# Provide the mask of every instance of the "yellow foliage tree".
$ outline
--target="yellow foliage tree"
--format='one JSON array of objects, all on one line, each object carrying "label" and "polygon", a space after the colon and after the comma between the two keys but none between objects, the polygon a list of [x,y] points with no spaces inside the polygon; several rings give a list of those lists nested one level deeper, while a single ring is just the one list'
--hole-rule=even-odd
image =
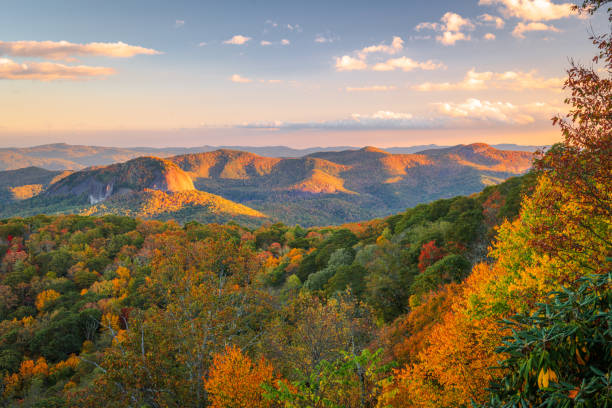
[{"label": "yellow foliage tree", "polygon": [[110,331],[116,333],[120,330],[120,323],[119,316],[116,315],[111,313],[105,313],[102,317],[102,326],[106,328]]},{"label": "yellow foliage tree", "polygon": [[35,303],[36,307],[39,311],[43,311],[46,305],[47,305],[60,297],[60,294],[56,291],[52,289],[42,291],[42,292],[37,295]]}]

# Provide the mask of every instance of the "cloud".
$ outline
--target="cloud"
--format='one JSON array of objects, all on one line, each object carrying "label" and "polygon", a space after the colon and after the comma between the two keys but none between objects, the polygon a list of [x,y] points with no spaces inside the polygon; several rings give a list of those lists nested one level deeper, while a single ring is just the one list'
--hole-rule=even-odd
[{"label": "cloud", "polygon": [[496,38],[495,34],[491,33],[486,33],[483,37],[483,39],[490,41],[495,40]]},{"label": "cloud", "polygon": [[493,102],[471,98],[462,103],[437,103],[439,113],[451,118],[476,122],[491,122],[518,125],[525,125],[535,122],[536,117],[550,116],[556,109],[549,105],[541,102],[523,105],[517,105],[507,102]]},{"label": "cloud", "polygon": [[398,58],[390,59],[384,62],[378,63],[371,68],[376,71],[392,71],[396,69],[400,69],[404,71],[411,71],[415,69],[430,70],[442,69],[446,68],[444,64],[435,62],[431,60],[423,62],[419,62],[406,57],[402,57]]},{"label": "cloud", "polygon": [[433,122],[415,117],[409,113],[403,113],[381,110],[372,114],[363,114],[353,113],[347,118],[335,120],[314,122],[304,122],[300,123],[279,121],[246,123],[240,126],[244,128],[261,129],[280,129],[289,130],[312,129],[340,130],[351,129],[357,130],[364,129],[404,129],[425,128],[433,126]]},{"label": "cloud", "polygon": [[138,46],[133,46],[122,42],[108,43],[103,43],[97,42],[82,44],[72,43],[65,41],[20,41],[8,42],[0,41],[0,55],[16,56],[21,57],[34,57],[47,58],[53,60],[60,60],[73,61],[75,56],[103,56],[117,58],[128,58],[139,54],[150,55],[162,54],[161,52],[151,49]]},{"label": "cloud", "polygon": [[441,23],[433,22],[425,22],[418,24],[415,28],[415,30],[420,31],[426,29],[442,32],[441,34],[436,36],[437,41],[446,46],[453,45],[458,41],[468,41],[472,38],[463,32],[465,30],[473,30],[476,26],[469,18],[465,18],[458,14],[451,12],[446,12],[440,19]]},{"label": "cloud", "polygon": [[507,71],[502,73],[486,72],[478,72],[473,68],[466,73],[463,80],[459,82],[453,83],[446,82],[442,83],[432,83],[428,82],[413,87],[414,90],[423,91],[477,90],[496,89],[519,90],[534,89],[550,89],[561,90],[564,80],[563,78],[545,78],[536,76],[536,71],[525,72],[517,71]]},{"label": "cloud", "polygon": [[[298,24],[282,24],[272,20],[267,20],[266,19],[265,24],[275,29],[292,31],[300,33],[303,31],[302,27]],[[264,32],[268,32],[268,29],[265,29]]]},{"label": "cloud", "polygon": [[200,42],[198,45],[198,47],[203,47],[208,45],[207,42]]},{"label": "cloud", "polygon": [[512,35],[518,38],[524,39],[525,37],[524,33],[534,31],[546,31],[559,32],[561,31],[554,26],[539,22],[533,22],[526,24],[520,21],[513,30]]},{"label": "cloud", "polygon": [[446,31],[458,32],[465,28],[468,29],[474,29],[474,25],[469,18],[464,18],[458,14],[451,12],[446,12],[440,20],[444,23],[444,27]]},{"label": "cloud", "polygon": [[505,21],[501,18],[497,16],[493,16],[485,13],[479,16],[478,17],[479,21],[484,25],[493,26],[497,29],[503,29],[505,25]]},{"label": "cloud", "polygon": [[440,31],[441,30],[443,26],[442,25],[438,23],[427,22],[423,22],[416,25],[414,30],[419,31],[427,29],[436,31]]},{"label": "cloud", "polygon": [[515,17],[527,21],[542,21],[555,20],[569,17],[574,15],[571,3],[554,4],[551,0],[479,0],[479,5],[497,5],[500,12],[507,17]]},{"label": "cloud", "polygon": [[175,28],[180,28],[184,26],[185,25],[185,21],[183,20],[177,20],[179,19],[175,20]]},{"label": "cloud", "polygon": [[260,43],[261,46],[267,46],[273,44],[270,41],[262,40]]},{"label": "cloud", "polygon": [[336,130],[364,130],[448,128],[479,125],[488,126],[492,123],[510,125],[526,125],[541,119],[547,118],[561,109],[542,102],[521,105],[517,105],[507,102],[494,102],[472,98],[460,103],[444,102],[431,104],[436,108],[430,117],[419,117],[409,113],[380,110],[371,114],[352,113],[349,117],[334,120],[303,122],[285,122],[279,121],[246,123],[237,127],[255,129],[294,130],[313,129]]},{"label": "cloud", "polygon": [[86,66],[82,65],[76,66],[70,66],[62,64],[49,62],[44,62],[20,63],[4,58],[0,58],[0,79],[52,81],[57,80],[75,80],[107,76],[115,73],[114,69],[105,67]]},{"label": "cloud", "polygon": [[233,37],[227,40],[223,41],[224,44],[241,45],[245,44],[253,38],[241,35],[234,35]]},{"label": "cloud", "polygon": [[317,43],[330,43],[334,41],[334,39],[330,37],[328,37],[321,35],[317,35],[314,41]]},{"label": "cloud", "polygon": [[398,89],[394,86],[380,85],[372,85],[374,86],[356,87],[347,87],[344,89],[348,92],[371,92],[390,91]]},{"label": "cloud", "polygon": [[[371,54],[386,54],[393,55],[398,53],[404,49],[404,42],[401,37],[394,36],[390,44],[381,43],[377,45],[368,46],[353,52],[355,56],[345,55],[336,59],[335,66],[337,71],[364,70],[369,68],[367,60],[369,59]],[[378,62],[371,66],[371,69],[375,71],[392,71],[398,69],[405,71],[410,71],[416,69],[430,70],[446,68],[443,64],[430,60],[423,62],[416,61],[404,56],[396,58],[391,58],[381,62],[380,56],[375,56]]]},{"label": "cloud", "polygon": [[358,54],[361,59],[365,58],[367,54],[372,53],[384,53],[392,55],[402,51],[404,42],[400,37],[394,36],[392,40],[391,45],[387,45],[383,43],[376,45],[366,47],[359,51]]},{"label": "cloud", "polygon": [[436,36],[436,40],[446,46],[453,45],[458,41],[463,40],[468,41],[472,38],[468,35],[466,36],[463,32],[458,32],[446,31],[441,35]]},{"label": "cloud", "polygon": [[282,39],[280,43],[282,44],[280,45],[289,45],[290,43],[291,42],[287,39]]},{"label": "cloud", "polygon": [[231,81],[237,83],[248,83],[252,82],[252,79],[240,76],[239,74],[233,74],[230,78]]},{"label": "cloud", "polygon": [[335,66],[337,71],[346,71],[359,70],[363,70],[367,69],[367,64],[363,60],[346,55],[335,59],[337,60]]}]

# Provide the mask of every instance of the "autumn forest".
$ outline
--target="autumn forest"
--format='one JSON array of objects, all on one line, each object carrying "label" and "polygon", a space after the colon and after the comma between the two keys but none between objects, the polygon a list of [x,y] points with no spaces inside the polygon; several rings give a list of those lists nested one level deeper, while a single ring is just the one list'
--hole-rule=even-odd
[{"label": "autumn forest", "polygon": [[[141,159],[175,172],[161,181],[143,164],[124,172],[123,186],[146,178],[148,189],[128,201],[124,195],[101,204],[94,198],[89,213],[69,211],[72,200],[58,212],[38,205],[49,198],[0,205],[19,214],[0,220],[0,407],[268,408],[612,407],[612,35],[593,33],[592,62],[570,62],[564,86],[566,114],[552,119],[562,141],[533,155],[529,171],[492,182],[480,192],[433,200],[423,194],[418,205],[406,205],[406,200],[372,206],[363,222],[365,212],[351,213],[351,222],[320,222],[339,220],[326,213],[323,200],[305,210],[297,200],[280,204],[278,193],[262,199],[262,212],[215,195],[230,192],[233,185],[201,178],[202,191],[196,191],[188,175],[198,171],[190,156],[172,161]],[[346,196],[345,207],[356,212],[357,193],[347,190],[316,157],[304,160],[319,166],[301,188],[310,188],[320,182]],[[187,203],[207,207],[207,217],[150,216]],[[75,172],[47,189],[74,195],[85,176]],[[612,23],[611,2],[590,0],[581,5],[583,13],[606,13]],[[139,161],[99,168],[100,178]],[[296,214],[294,218],[263,215],[265,209]],[[366,187],[373,200],[391,201],[379,191]],[[278,163],[278,159],[257,159],[260,167]],[[233,221],[228,221],[214,208],[233,213]],[[232,198],[239,201],[241,191],[234,190]],[[130,207],[131,213],[110,210]],[[167,192],[154,190],[163,182]],[[296,218],[313,221],[297,225]],[[240,160],[255,160],[242,154]]]}]

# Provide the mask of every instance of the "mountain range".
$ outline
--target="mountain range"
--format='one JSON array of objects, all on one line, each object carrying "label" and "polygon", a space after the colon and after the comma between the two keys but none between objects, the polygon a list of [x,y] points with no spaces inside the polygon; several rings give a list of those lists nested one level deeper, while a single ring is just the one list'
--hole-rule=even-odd
[{"label": "mountain range", "polygon": [[[196,147],[172,147],[164,148],[136,147],[128,148],[72,145],[61,143],[57,143],[30,147],[18,148],[0,148],[0,170],[13,170],[32,166],[52,170],[78,170],[92,166],[107,165],[143,156],[152,156],[165,158],[178,155],[209,152],[221,149],[244,151],[267,157],[301,157],[320,152],[333,152],[349,150],[359,150],[360,147],[345,146],[325,147],[315,147],[304,149],[296,149],[284,146],[211,146],[207,145]],[[381,149],[389,153],[396,154],[411,154],[430,149],[442,149],[450,147],[431,144],[408,147],[393,147]],[[499,150],[522,151],[533,152],[546,146],[529,146],[510,144],[498,144],[491,146]]]},{"label": "mountain range", "polygon": [[239,150],[221,149],[209,152],[182,154],[165,158],[146,156],[104,166],[93,166],[77,171],[55,171],[34,167],[0,172],[0,203],[4,202],[0,216],[29,215],[39,213],[74,212],[85,214],[117,214],[182,221],[220,222],[234,220],[253,225],[269,220],[279,220],[290,224],[317,225],[345,223],[388,215],[418,204],[444,198],[475,193],[489,185],[496,184],[512,176],[522,174],[531,167],[532,152],[500,150],[483,143],[449,147],[429,149],[409,154],[395,154],[373,147],[335,151],[319,151],[299,157],[269,157]]}]

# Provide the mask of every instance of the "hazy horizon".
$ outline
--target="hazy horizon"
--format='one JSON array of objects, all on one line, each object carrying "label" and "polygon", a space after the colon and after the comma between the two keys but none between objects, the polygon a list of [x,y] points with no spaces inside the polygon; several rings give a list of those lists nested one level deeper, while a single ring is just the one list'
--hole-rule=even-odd
[{"label": "hazy horizon", "polygon": [[281,144],[251,144],[247,145],[229,144],[207,144],[185,145],[161,145],[157,146],[149,145],[126,145],[122,146],[118,145],[96,144],[76,144],[60,141],[28,145],[0,146],[0,149],[23,149],[59,145],[76,146],[109,148],[128,149],[148,148],[155,149],[182,149],[180,148],[191,149],[200,147],[227,148],[235,147],[246,148],[284,148],[296,150],[328,149],[333,148],[339,148],[360,149],[368,147],[375,147],[383,149],[425,147],[429,146],[446,147],[450,147],[458,145],[487,144],[493,146],[505,145],[512,146],[532,147],[549,146],[549,144],[530,144],[508,143],[489,143],[485,141],[477,140],[464,143],[446,144],[430,143],[403,145],[394,145],[382,146],[374,144],[350,145],[306,145],[299,147]]}]

